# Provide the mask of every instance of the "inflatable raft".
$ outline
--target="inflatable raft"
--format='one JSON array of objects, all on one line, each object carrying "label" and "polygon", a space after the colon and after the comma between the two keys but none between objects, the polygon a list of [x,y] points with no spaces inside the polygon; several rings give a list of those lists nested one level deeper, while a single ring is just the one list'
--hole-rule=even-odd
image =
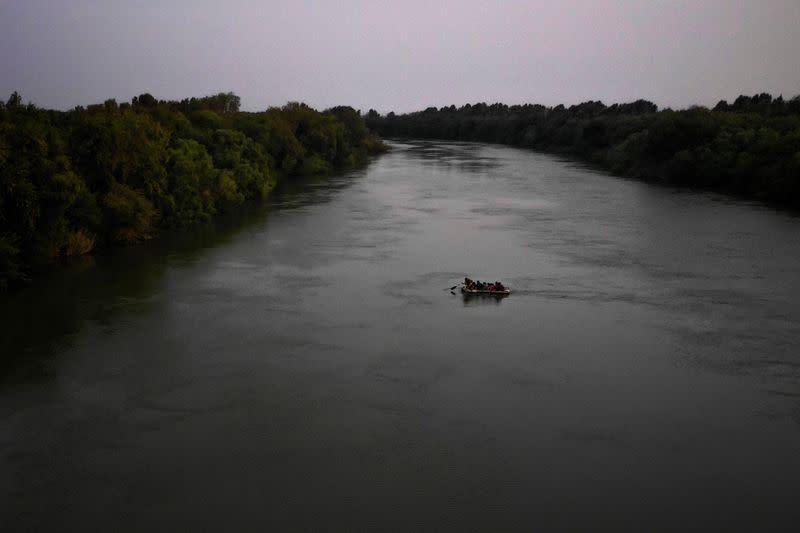
[{"label": "inflatable raft", "polygon": [[461,290],[462,294],[471,295],[484,295],[505,296],[511,294],[511,291],[508,289],[501,290],[475,289],[468,289],[462,285]]}]

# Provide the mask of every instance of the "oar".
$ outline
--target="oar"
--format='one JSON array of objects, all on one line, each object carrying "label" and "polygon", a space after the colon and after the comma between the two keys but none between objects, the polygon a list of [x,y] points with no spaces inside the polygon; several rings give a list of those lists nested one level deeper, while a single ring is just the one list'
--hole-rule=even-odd
[{"label": "oar", "polygon": [[452,291],[458,287],[458,285],[448,288],[447,288],[443,290],[448,290]]}]

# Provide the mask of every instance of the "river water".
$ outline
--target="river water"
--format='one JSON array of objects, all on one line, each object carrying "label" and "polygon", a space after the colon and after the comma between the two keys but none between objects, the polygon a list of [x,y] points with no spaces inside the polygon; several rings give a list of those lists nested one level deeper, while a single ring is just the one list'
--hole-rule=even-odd
[{"label": "river water", "polygon": [[[713,195],[625,181],[546,155],[492,145],[409,141],[354,174],[298,181],[277,192],[266,205],[209,226],[66,267],[1,302],[3,377],[0,387],[0,530],[150,530],[529,531],[534,529],[725,530],[794,529],[800,514],[800,218]],[[514,292],[508,298],[465,298],[446,290],[464,278],[504,281]]]}]

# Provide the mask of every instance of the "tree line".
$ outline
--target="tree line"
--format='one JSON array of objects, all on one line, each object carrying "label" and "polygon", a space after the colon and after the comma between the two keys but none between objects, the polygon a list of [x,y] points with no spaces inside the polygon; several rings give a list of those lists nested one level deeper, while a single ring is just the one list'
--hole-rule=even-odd
[{"label": "tree line", "polygon": [[386,149],[367,129],[360,112],[350,107],[336,107],[320,112],[298,102],[256,113],[241,112],[239,97],[232,93],[173,101],[158,100],[147,93],[119,105],[115,100],[62,112],[25,104],[16,92],[5,102],[0,101],[0,290],[29,280],[35,270],[62,257],[76,256],[119,243],[136,243],[153,237],[160,228],[178,228],[200,223],[250,200],[263,199],[279,180],[301,175],[322,173],[363,164],[369,155]]},{"label": "tree line", "polygon": [[732,104],[722,100],[712,109],[697,106],[684,110],[659,110],[654,103],[644,100],[608,106],[599,101],[590,101],[569,107],[562,106],[484,104],[431,108],[403,115],[392,113],[382,116],[371,109],[366,116],[367,126],[384,137],[410,137],[499,143],[570,155],[590,162],[616,174],[655,182],[714,190],[800,210],[800,96],[787,100],[764,93],[752,96],[740,96]]}]

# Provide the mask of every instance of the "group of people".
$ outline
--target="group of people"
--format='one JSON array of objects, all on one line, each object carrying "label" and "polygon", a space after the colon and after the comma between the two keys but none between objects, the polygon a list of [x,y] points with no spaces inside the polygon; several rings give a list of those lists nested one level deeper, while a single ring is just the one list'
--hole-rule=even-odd
[{"label": "group of people", "polygon": [[497,281],[490,283],[481,282],[480,280],[474,281],[467,277],[465,277],[464,282],[465,289],[472,290],[504,291],[506,289],[501,282]]}]

